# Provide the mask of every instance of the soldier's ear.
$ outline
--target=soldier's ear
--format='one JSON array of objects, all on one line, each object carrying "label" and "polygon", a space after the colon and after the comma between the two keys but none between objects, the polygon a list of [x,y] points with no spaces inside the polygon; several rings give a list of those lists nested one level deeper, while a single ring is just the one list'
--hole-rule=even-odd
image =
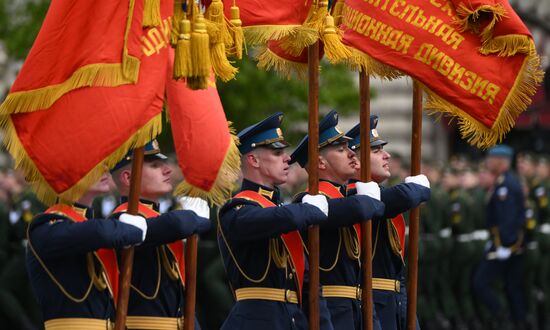
[{"label": "soldier's ear", "polygon": [[327,162],[325,158],[321,155],[319,155],[319,159],[318,166],[319,169],[324,170],[327,168]]},{"label": "soldier's ear", "polygon": [[130,186],[131,178],[131,172],[129,169],[125,169],[120,172],[120,182],[125,186]]},{"label": "soldier's ear", "polygon": [[246,155],[246,161],[249,165],[250,166],[254,168],[258,168],[260,165],[259,159],[257,155],[251,152]]}]

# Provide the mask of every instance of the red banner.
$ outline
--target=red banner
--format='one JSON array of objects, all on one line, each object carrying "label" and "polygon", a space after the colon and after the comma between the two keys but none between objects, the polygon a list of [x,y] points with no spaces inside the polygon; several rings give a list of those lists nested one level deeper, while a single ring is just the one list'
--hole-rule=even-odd
[{"label": "red banner", "polygon": [[[182,194],[206,198],[217,204],[222,204],[231,193],[234,184],[237,180],[240,168],[240,155],[233,137],[229,129],[227,120],[212,76],[208,88],[204,90],[190,90],[184,82],[171,79],[172,68],[168,66],[166,93],[171,126],[178,163],[184,175],[184,182],[176,188],[175,194]],[[170,49],[170,57],[173,58],[173,51]]]},{"label": "red banner", "polygon": [[66,93],[79,88],[91,86],[116,86],[137,83],[140,65],[143,7],[143,0],[135,0],[113,1],[109,0],[81,1],[53,0],[40,31],[24,64],[4,103],[0,107],[0,114],[28,112],[47,109]]},{"label": "red banner", "polygon": [[[167,81],[170,86],[168,93],[175,102],[177,111],[172,111],[173,131],[180,164],[187,180],[183,191],[219,202],[221,197],[228,197],[236,179],[239,166],[238,152],[229,130],[221,104],[215,89],[189,95],[188,90],[172,87],[182,85],[171,80],[172,72],[173,51],[170,47],[171,19],[173,2],[163,1],[160,8],[161,21],[158,26],[145,29],[140,24],[139,49],[141,61],[137,83],[113,87],[97,87],[80,88],[67,92],[61,96],[44,111],[25,112],[21,113],[6,100],[0,113],[0,126],[7,132],[4,142],[15,160],[17,168],[21,169],[41,200],[51,205],[58,198],[65,201],[74,201],[109,168],[113,166],[132,148],[143,145],[161,132],[161,113],[163,108]],[[75,52],[74,57],[81,56],[87,64],[102,54],[102,46],[95,45],[99,48],[82,53]],[[23,74],[18,76],[14,86],[33,86],[37,83],[30,75]],[[66,72],[65,57],[60,63],[52,66],[53,77],[61,77]],[[30,55],[23,67],[34,68],[40,61],[40,57]],[[81,33],[93,31],[81,37],[83,41],[96,38],[95,30],[91,28]],[[64,15],[51,10],[62,10],[57,7],[51,7],[49,17],[59,17]],[[90,16],[95,17],[94,11],[90,8]],[[104,35],[105,40],[110,40],[110,35]],[[66,30],[74,31],[69,25]],[[173,92],[184,93],[176,96]],[[110,18],[104,17],[100,23]]]},{"label": "red banner", "polygon": [[[17,167],[21,168],[37,193],[38,197],[47,203],[53,203],[57,196],[65,200],[73,201],[104,173],[106,167],[110,168],[119,161],[130,148],[144,144],[161,132],[161,118],[168,61],[167,34],[163,34],[161,26],[144,31],[142,47],[145,55],[142,59],[139,79],[136,85],[127,85],[116,87],[98,87],[77,89],[66,94],[45,111],[39,111],[7,115],[3,113],[0,119],[6,131],[6,144],[15,161]],[[164,18],[163,25],[169,25],[169,18]],[[159,41],[155,36],[165,36]]]},{"label": "red banner", "polygon": [[[441,112],[458,117],[462,136],[472,144],[483,148],[499,142],[512,127],[517,116],[525,110],[542,79],[539,58],[536,54],[531,38],[529,52],[524,54],[519,51],[512,56],[482,55],[479,50],[482,45],[479,36],[470,32],[461,32],[462,28],[456,23],[459,19],[451,1],[443,0],[346,0],[343,10],[343,16],[341,28],[344,32],[344,43],[362,52],[369,58],[394,68],[413,77],[423,84],[429,95],[425,108],[435,112]],[[369,72],[395,77],[396,72],[368,61],[371,65]],[[521,21],[514,21],[514,25],[521,24]]]}]

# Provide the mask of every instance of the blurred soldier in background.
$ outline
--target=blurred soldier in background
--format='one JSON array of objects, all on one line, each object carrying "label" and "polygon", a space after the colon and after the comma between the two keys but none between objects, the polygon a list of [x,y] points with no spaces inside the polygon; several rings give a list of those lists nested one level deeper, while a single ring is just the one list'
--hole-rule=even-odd
[{"label": "blurred soldier in background", "polygon": [[493,319],[493,328],[504,329],[509,323],[503,306],[493,291],[493,286],[498,279],[502,279],[505,284],[507,298],[511,312],[512,319],[517,329],[524,329],[526,320],[524,294],[524,263],[522,249],[524,239],[525,213],[524,196],[519,181],[511,171],[511,166],[513,151],[509,146],[499,145],[489,149],[486,161],[487,169],[497,177],[495,186],[487,207],[487,226],[491,233],[491,245],[485,258],[479,266],[474,277],[474,289],[480,300],[488,307]]},{"label": "blurred soldier in background", "polygon": [[422,165],[422,172],[426,174],[431,186],[431,196],[430,200],[420,206],[421,222],[420,220],[419,260],[418,291],[419,289],[418,306],[419,319],[423,329],[449,329],[451,325],[442,312],[441,304],[439,300],[440,296],[440,287],[442,275],[440,268],[440,263],[450,251],[450,244],[443,245],[443,238],[439,235],[448,216],[448,195],[441,185],[442,165],[425,161]]},{"label": "blurred soldier in background", "polygon": [[526,208],[525,245],[524,256],[525,254],[525,284],[527,308],[527,319],[532,326],[535,326],[538,319],[537,300],[536,277],[537,270],[540,260],[540,252],[538,247],[537,234],[539,223],[539,205],[544,206],[545,189],[536,175],[536,161],[533,154],[528,152],[522,152],[517,154],[517,169],[525,197],[525,204]]},{"label": "blurred soldier in background", "polygon": [[470,289],[471,278],[471,274],[473,267],[471,260],[475,248],[472,244],[472,236],[471,234],[474,230],[474,225],[473,202],[471,198],[461,186],[461,178],[457,169],[451,167],[447,167],[444,172],[442,182],[443,187],[449,195],[449,205],[451,224],[453,246],[449,261],[449,279],[451,290],[450,294],[453,295],[457,304],[457,309],[451,319],[454,329],[462,330],[467,328],[467,322],[473,322],[473,302]]},{"label": "blurred soldier in background", "polygon": [[0,264],[0,320],[7,320],[1,323],[8,328],[33,329],[41,324],[40,308],[31,290],[30,284],[25,265],[25,248],[27,244],[26,233],[27,227],[34,216],[47,208],[41,203],[27,185],[23,177],[19,172],[9,169],[2,177],[0,181],[0,189],[3,193],[5,209],[8,213],[3,215],[2,221],[5,232],[0,234],[6,239],[5,262]]},{"label": "blurred soldier in background", "polygon": [[550,159],[546,156],[539,156],[536,171],[536,175],[540,183],[538,187],[535,191],[536,202],[538,211],[539,221],[537,239],[539,243],[539,247],[541,256],[536,274],[537,278],[537,286],[539,289],[537,296],[538,300],[542,302],[539,314],[539,322],[541,329],[550,329],[550,258],[547,257],[550,255],[550,167]]}]

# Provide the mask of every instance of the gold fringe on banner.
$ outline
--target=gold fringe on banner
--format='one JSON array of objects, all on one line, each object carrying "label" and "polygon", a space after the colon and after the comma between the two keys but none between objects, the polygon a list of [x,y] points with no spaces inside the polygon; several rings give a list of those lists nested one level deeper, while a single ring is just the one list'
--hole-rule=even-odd
[{"label": "gold fringe on banner", "polygon": [[243,47],[245,43],[244,34],[242,26],[242,22],[240,18],[240,9],[235,4],[235,0],[234,0],[234,4],[230,9],[230,19],[228,22],[228,27],[231,37],[231,43],[226,45],[226,50],[228,55],[237,59],[242,59]]},{"label": "gold fringe on banner", "polygon": [[61,83],[32,90],[15,92],[9,94],[0,106],[0,113],[4,115],[12,113],[17,113],[30,112],[48,109],[60,98],[65,94],[78,88],[95,86],[102,87],[113,87],[128,84],[134,84],[138,81],[140,66],[140,58],[128,55],[127,41],[131,26],[133,16],[135,0],[130,0],[123,45],[122,63],[99,63],[91,64],[81,67],[74,72],[68,79]]},{"label": "gold fringe on banner", "polygon": [[231,136],[225,157],[221,165],[214,183],[209,190],[204,190],[191,184],[186,181],[183,182],[176,187],[174,194],[176,196],[182,195],[203,198],[209,201],[209,203],[219,206],[223,205],[227,199],[231,198],[231,195],[233,191],[240,172],[240,154],[237,147],[239,143],[231,122],[228,122]]},{"label": "gold fringe on banner", "polygon": [[[285,37],[295,35],[299,31],[303,31],[303,27],[300,25],[263,25],[261,26],[248,26],[242,27],[243,32],[246,40],[248,44],[253,45],[257,45],[266,44],[270,40],[279,40]],[[316,32],[310,29],[311,34]]]},{"label": "gold fringe on banner", "polygon": [[152,119],[135,133],[124,143],[105,159],[98,164],[76,184],[65,191],[58,193],[49,185],[27,153],[20,141],[10,116],[0,116],[0,125],[5,131],[4,143],[7,149],[14,159],[16,169],[21,169],[34,192],[41,201],[48,205],[52,205],[58,201],[68,203],[78,200],[87,189],[98,180],[104,173],[106,168],[111,168],[119,162],[126,154],[131,149],[144,145],[160,134],[162,129],[161,113]]},{"label": "gold fringe on banner", "polygon": [[161,0],[144,0],[143,24],[144,27],[153,27],[160,26],[161,22],[160,3]]},{"label": "gold fringe on banner", "polygon": [[[469,8],[464,4],[462,4],[456,9],[458,17],[454,18],[453,22],[461,27],[461,31],[470,31],[481,36],[482,43],[488,40],[492,37],[495,25],[504,17],[506,17],[506,10],[501,4],[493,5],[483,5],[476,8]],[[488,25],[484,27],[482,31],[480,31],[481,25],[485,20],[485,15],[490,15],[492,16]]]},{"label": "gold fringe on banner", "polygon": [[374,75],[380,78],[390,80],[398,78],[404,76],[400,71],[388,65],[382,63],[374,59],[365,53],[352,47],[347,48],[352,52],[351,56],[346,61],[347,66],[354,71],[361,72],[365,71],[368,75]]},{"label": "gold fringe on banner", "polygon": [[505,136],[513,126],[516,119],[527,107],[532,102],[531,98],[535,93],[538,85],[542,82],[544,73],[541,69],[539,56],[533,52],[526,58],[514,85],[501,109],[493,127],[488,128],[473,118],[466,112],[445,100],[424,86],[423,87],[427,93],[428,98],[424,108],[432,114],[436,114],[445,113],[452,116],[457,117],[460,131],[462,138],[468,141],[470,144],[479,148],[486,148],[501,142]]},{"label": "gold fringe on banner", "polygon": [[506,35],[492,38],[483,43],[480,49],[480,53],[484,55],[495,54],[499,56],[513,56],[519,53],[522,54],[530,54],[534,49],[533,41],[529,36],[525,35]]},{"label": "gold fringe on banner", "polygon": [[304,81],[308,79],[308,64],[306,63],[294,62],[281,57],[273,52],[266,46],[262,47],[258,47],[258,53],[255,57],[256,62],[258,60],[257,67],[266,71],[274,70],[279,76],[290,81],[293,77]]}]

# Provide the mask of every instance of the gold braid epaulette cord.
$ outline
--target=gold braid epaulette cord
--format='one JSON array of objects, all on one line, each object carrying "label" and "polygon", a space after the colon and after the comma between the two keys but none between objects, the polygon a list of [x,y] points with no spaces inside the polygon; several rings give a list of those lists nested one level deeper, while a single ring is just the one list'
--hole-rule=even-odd
[{"label": "gold braid epaulette cord", "polygon": [[[282,248],[280,241],[281,241],[281,237],[270,239],[268,243],[268,260],[264,273],[257,279],[255,279],[246,274],[244,270],[238,262],[229,244],[221,226],[221,223],[218,212],[218,232],[224,243],[230,256],[239,272],[244,278],[253,283],[262,283],[267,277],[271,264],[271,260],[273,259],[275,266],[279,268],[287,268],[288,264],[288,254],[286,249]],[[298,304],[298,296],[296,291],[275,288],[257,287],[250,287],[246,288],[239,288],[234,291],[236,301],[248,300],[253,299],[274,301]],[[251,199],[243,197],[238,197],[241,198],[251,200]]]},{"label": "gold braid epaulette cord", "polygon": [[103,269],[100,270],[99,276],[96,271],[95,266],[94,257],[98,258],[96,254],[91,252],[86,254],[87,264],[87,271],[90,278],[90,282],[83,296],[78,298],[69,293],[63,286],[56,278],[46,265],[44,261],[40,257],[34,248],[31,241],[29,232],[30,226],[27,226],[27,237],[28,245],[30,250],[46,273],[54,283],[60,290],[64,295],[68,299],[76,303],[80,303],[86,300],[90,293],[93,286],[95,286],[98,291],[102,291],[108,288],[108,282],[105,273]]},{"label": "gold braid epaulette cord", "polygon": [[399,241],[399,236],[391,220],[387,220],[389,221],[386,221],[387,225],[388,236],[390,245],[393,253],[398,256],[402,259],[401,248],[400,239]]},{"label": "gold braid epaulette cord", "polygon": [[[101,270],[98,276],[95,267],[94,257],[98,256],[94,253],[86,253],[87,271],[90,277],[90,282],[83,296],[78,298],[69,293],[57,279],[49,269],[33,247],[30,237],[30,226],[28,226],[26,234],[29,248],[31,252],[52,281],[60,290],[65,297],[75,303],[81,303],[85,301],[91,292],[93,285],[99,292],[109,288],[104,269]],[[107,319],[81,318],[58,318],[44,321],[45,330],[109,330],[114,329],[114,323]],[[67,217],[71,222],[73,220]]]}]

